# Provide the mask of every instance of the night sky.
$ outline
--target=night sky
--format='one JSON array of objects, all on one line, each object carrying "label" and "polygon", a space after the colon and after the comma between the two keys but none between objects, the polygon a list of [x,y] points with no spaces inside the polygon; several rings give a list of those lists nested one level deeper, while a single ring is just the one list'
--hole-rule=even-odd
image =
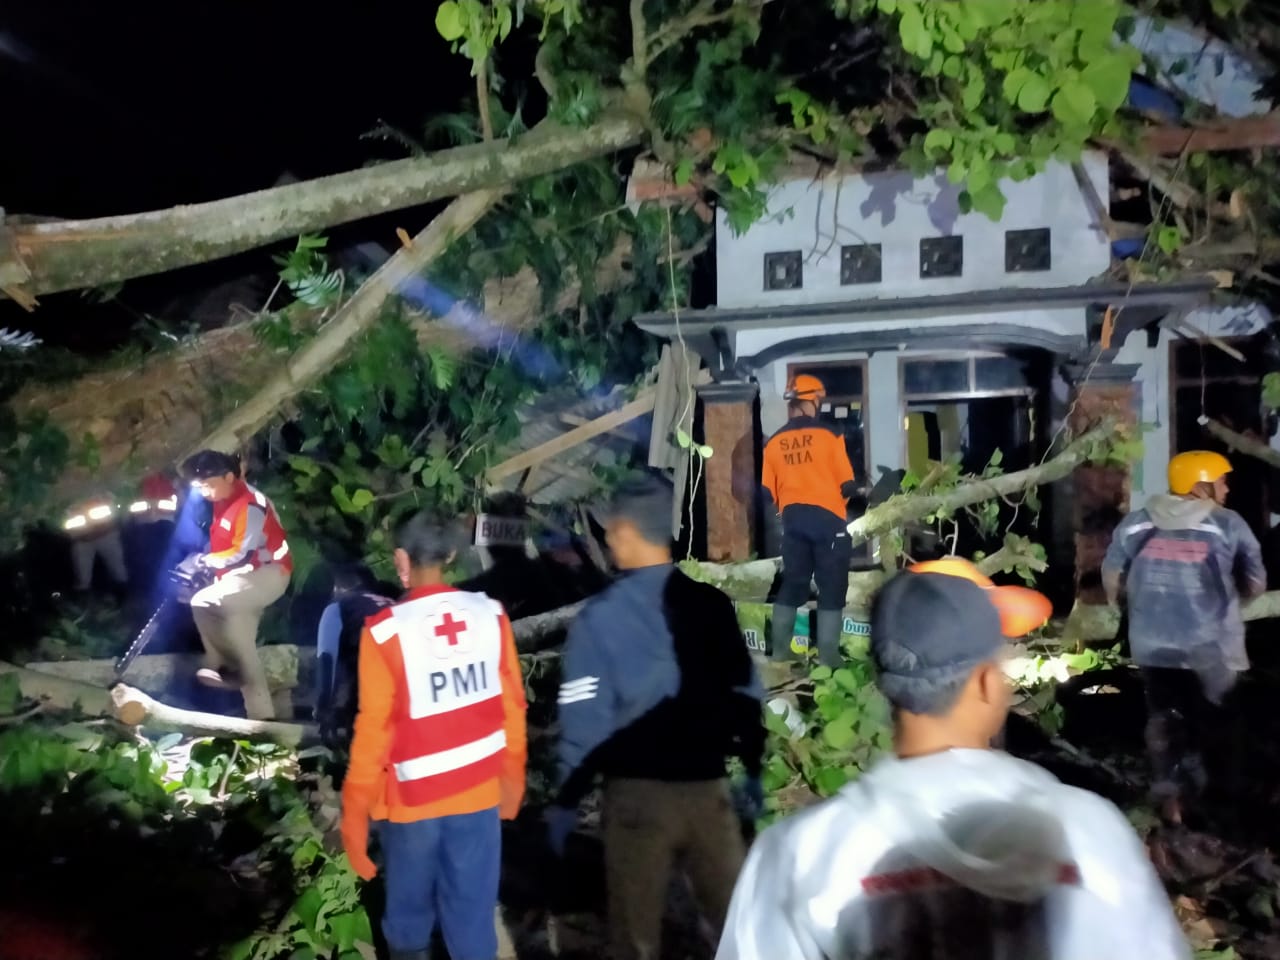
[{"label": "night sky", "polygon": [[[436,34],[432,2],[305,3],[294,0],[191,0],[163,3],[7,2],[0,11],[0,205],[10,212],[69,218],[127,213],[219,198],[270,186],[287,170],[301,179],[352,169],[373,158],[399,156],[395,148],[359,139],[382,119],[416,133],[434,112],[453,110],[472,89],[468,63]],[[91,308],[75,293],[43,298],[41,310],[29,318],[9,302],[0,303],[0,326],[17,325],[66,343],[80,342],[48,328],[50,319],[86,325],[109,319],[114,328],[131,323],[126,310]],[[174,292],[264,267],[270,251],[260,251],[216,266],[127,283],[121,299],[140,310],[152,310]],[[424,225],[409,215],[404,223],[412,232]]]}]

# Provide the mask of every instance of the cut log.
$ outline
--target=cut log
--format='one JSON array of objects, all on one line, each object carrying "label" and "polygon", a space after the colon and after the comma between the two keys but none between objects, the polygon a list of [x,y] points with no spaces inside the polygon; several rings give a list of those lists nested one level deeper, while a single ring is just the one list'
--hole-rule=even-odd
[{"label": "cut log", "polygon": [[269,741],[285,746],[296,746],[318,739],[318,730],[313,725],[243,719],[176,708],[165,704],[130,686],[119,684],[110,691],[114,717],[122,723],[132,726],[143,726],[160,731],[176,731],[192,737],[218,737]]},{"label": "cut log", "polygon": [[1211,420],[1204,426],[1208,433],[1224,443],[1231,449],[1262,461],[1272,467],[1280,469],[1280,452],[1264,443],[1233,430],[1216,420]]},{"label": "cut log", "polygon": [[22,696],[27,699],[44,702],[61,709],[76,711],[88,716],[113,716],[114,705],[109,692],[105,687],[88,684],[0,661],[0,676],[12,675],[16,676]]},{"label": "cut log", "polygon": [[[1086,643],[1112,641],[1116,638],[1120,621],[1120,611],[1118,607],[1100,604],[1086,604],[1076,603],[1064,625],[1063,640],[1069,643]],[[1243,620],[1247,622],[1280,617],[1280,591],[1269,591],[1243,605],[1241,613]]]},{"label": "cut log", "polygon": [[227,199],[157,211],[91,220],[8,224],[10,259],[0,258],[0,275],[11,278],[4,285],[29,296],[65,290],[105,285],[225,257],[294,236],[467,193],[499,188],[639,144],[644,126],[626,111],[612,110],[600,122],[577,130],[545,122],[524,136],[450,149],[308,181],[293,183]]},{"label": "cut log", "polygon": [[[130,666],[124,680],[145,690],[162,691],[175,682],[192,676],[201,665],[202,659],[199,654],[168,653],[140,655]],[[260,647],[259,653],[272,693],[310,685],[314,651],[289,644]],[[88,659],[35,662],[26,665],[27,669],[108,689],[117,682],[113,659]]]}]

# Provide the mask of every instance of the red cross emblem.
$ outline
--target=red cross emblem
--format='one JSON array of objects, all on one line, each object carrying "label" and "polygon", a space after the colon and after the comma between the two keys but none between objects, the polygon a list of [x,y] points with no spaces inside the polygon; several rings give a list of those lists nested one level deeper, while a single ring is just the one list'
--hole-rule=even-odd
[{"label": "red cross emblem", "polygon": [[468,629],[465,620],[455,618],[451,609],[445,607],[434,631],[436,656],[441,658],[450,656],[456,653],[465,652],[470,646],[466,634]]}]

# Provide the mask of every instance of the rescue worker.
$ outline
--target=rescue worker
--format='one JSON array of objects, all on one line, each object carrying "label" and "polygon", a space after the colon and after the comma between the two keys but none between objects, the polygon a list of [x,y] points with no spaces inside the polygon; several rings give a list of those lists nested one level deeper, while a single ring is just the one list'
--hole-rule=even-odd
[{"label": "rescue worker", "polygon": [[1131,654],[1143,675],[1148,713],[1146,741],[1153,772],[1153,795],[1167,821],[1181,823],[1185,803],[1199,801],[1210,784],[1204,756],[1222,761],[1220,786],[1227,797],[1235,793],[1231,781],[1237,772],[1236,740],[1231,734],[1231,697],[1239,674],[1249,668],[1240,603],[1266,590],[1266,574],[1258,541],[1241,515],[1225,507],[1231,463],[1218,452],[1192,451],[1172,457],[1168,469],[1169,494],[1151,497],[1145,507],[1129,514],[1115,531],[1101,570],[1109,603],[1127,602]]},{"label": "rescue worker", "polygon": [[563,678],[558,697],[560,726],[557,800],[547,814],[550,846],[561,857],[576,822],[578,805],[599,773],[604,779],[603,824],[610,942],[616,960],[660,957],[660,932],[674,858],[684,853],[697,900],[718,935],[745,849],[726,774],[726,758],[739,756],[747,771],[746,801],[752,820],[760,815],[764,801],[760,778],[764,740],[760,687],[730,600],[716,588],[690,579],[673,566],[671,552],[672,486],[663,478],[651,476],[623,484],[607,505],[594,512],[622,578],[588,603],[571,627],[564,650]]},{"label": "rescue worker", "polygon": [[889,580],[872,606],[871,645],[879,688],[893,709],[894,752],[833,797],[767,828],[756,841],[737,885],[717,960],[925,960],[941,957],[1057,960],[1190,959],[1190,952],[1140,839],[1117,807],[1092,793],[1065,785],[1037,766],[989,748],[1010,710],[1011,690],[1000,663],[1006,639],[1034,629],[1049,615],[1049,601],[1025,587],[995,587],[968,560],[948,559],[919,564]]},{"label": "rescue worker", "polygon": [[205,651],[204,665],[195,676],[200,683],[219,689],[241,689],[247,716],[251,719],[270,719],[275,712],[256,642],[258,629],[264,610],[283,596],[290,580],[292,565],[286,536],[270,500],[243,480],[238,458],[212,449],[193,454],[182,466],[198,493],[213,506],[207,553],[201,554],[198,565],[214,573],[214,582],[193,594],[189,605]]},{"label": "rescue worker", "polygon": [[388,590],[376,583],[367,569],[360,565],[336,566],[331,601],[322,612],[316,637],[317,667],[314,716],[319,726],[322,740],[331,747],[350,739],[357,708],[359,640],[366,620],[394,602]]},{"label": "rescue worker", "polygon": [[842,662],[839,648],[852,547],[847,528],[847,499],[855,493],[854,474],[842,437],[816,418],[826,388],[818,378],[801,374],[792,381],[786,392],[789,420],[765,445],[761,481],[771,496],[782,523],[782,581],[772,609],[772,655],[775,660],[792,659],[797,609],[808,602],[811,580],[817,580],[818,604],[815,632],[821,664],[834,667]]},{"label": "rescue worker", "polygon": [[86,594],[91,588],[96,560],[101,559],[118,599],[123,599],[129,580],[115,502],[113,498],[104,492],[98,492],[72,506],[62,526],[70,538],[75,591]]},{"label": "rescue worker", "polygon": [[369,880],[377,871],[367,852],[369,820],[376,820],[385,877],[386,901],[382,927],[393,960],[428,960],[432,932],[438,922],[451,957],[461,960],[492,960],[498,951],[495,923],[501,850],[500,821],[516,817],[525,787],[526,738],[524,685],[511,626],[501,606],[483,594],[460,591],[444,583],[443,569],[454,557],[462,536],[456,529],[415,516],[396,535],[395,565],[408,594],[369,619],[359,642],[359,706],[348,771],[343,787],[342,836],[347,855],[358,876]]}]

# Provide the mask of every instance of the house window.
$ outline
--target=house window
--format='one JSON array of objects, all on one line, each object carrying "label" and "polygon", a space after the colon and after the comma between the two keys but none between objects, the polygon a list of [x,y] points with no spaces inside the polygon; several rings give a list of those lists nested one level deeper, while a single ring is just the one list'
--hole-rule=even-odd
[{"label": "house window", "polygon": [[882,252],[881,243],[869,244],[846,245],[841,247],[841,258],[840,279],[842,285],[877,283],[882,281]]},{"label": "house window", "polygon": [[764,257],[764,289],[768,291],[798,289],[802,288],[802,258],[801,251],[793,251],[766,253]]},{"label": "house window", "polygon": [[920,241],[920,278],[960,277],[963,273],[963,238],[959,236],[925,238]]},{"label": "house window", "polygon": [[1035,228],[1037,229],[1013,230],[1007,231],[1005,235],[1005,272],[1025,272],[1048,271],[1051,267],[1051,236],[1049,228]]}]

